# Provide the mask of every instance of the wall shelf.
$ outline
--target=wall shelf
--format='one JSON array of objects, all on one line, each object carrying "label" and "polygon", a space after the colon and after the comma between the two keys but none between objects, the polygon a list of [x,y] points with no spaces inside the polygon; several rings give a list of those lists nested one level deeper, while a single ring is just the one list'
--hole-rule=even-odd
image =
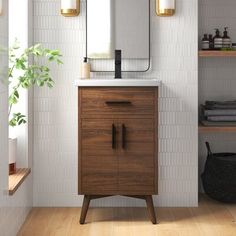
[{"label": "wall shelf", "polygon": [[199,53],[199,57],[236,57],[236,51],[214,51],[200,50]]},{"label": "wall shelf", "polygon": [[199,125],[199,133],[236,133],[236,126],[207,126]]},{"label": "wall shelf", "polygon": [[29,174],[30,174],[31,170],[30,168],[20,168],[22,169],[17,169],[15,174],[11,175],[9,175],[9,195],[13,195],[19,187],[24,181]]}]

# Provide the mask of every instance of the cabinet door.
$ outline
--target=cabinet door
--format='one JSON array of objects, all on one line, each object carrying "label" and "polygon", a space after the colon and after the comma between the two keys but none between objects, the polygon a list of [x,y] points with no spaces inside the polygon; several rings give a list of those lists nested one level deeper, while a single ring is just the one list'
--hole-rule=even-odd
[{"label": "cabinet door", "polygon": [[80,167],[81,183],[81,194],[113,194],[117,191],[118,185],[118,169],[117,148],[116,139],[118,135],[118,129],[115,130],[115,128],[113,120],[107,119],[81,119],[81,123],[80,127],[81,131],[80,141],[81,149],[80,154],[81,156],[80,161],[81,169]]},{"label": "cabinet door", "polygon": [[142,195],[155,194],[155,173],[156,161],[155,157],[156,149],[155,151],[156,138],[155,119],[122,119],[119,123],[120,128],[121,132],[120,139],[121,147],[119,150],[119,161],[118,165],[119,173],[119,181],[118,186],[120,194]]}]

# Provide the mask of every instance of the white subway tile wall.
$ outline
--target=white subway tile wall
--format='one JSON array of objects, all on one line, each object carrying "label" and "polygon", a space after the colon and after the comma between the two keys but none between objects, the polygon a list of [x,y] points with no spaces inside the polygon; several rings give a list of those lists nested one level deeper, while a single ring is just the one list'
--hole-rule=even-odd
[{"label": "white subway tile wall", "polygon": [[[151,47],[152,67],[149,73],[125,74],[125,76],[150,77],[158,77],[163,83],[160,92],[160,101],[159,152],[159,196],[155,198],[155,204],[161,206],[198,206],[198,87],[198,58],[197,54],[198,48],[198,0],[177,0],[177,12],[175,16],[167,18],[157,17],[155,13],[155,1],[151,0]],[[63,55],[64,66],[53,66],[52,73],[56,83],[54,89],[35,89],[34,100],[34,206],[81,206],[82,196],[77,196],[78,174],[77,152],[78,148],[77,126],[77,89],[74,85],[74,80],[78,78],[80,73],[80,64],[85,53],[85,1],[81,0],[81,14],[74,18],[66,18],[60,15],[60,0],[34,0],[34,39],[36,43],[42,43],[47,47],[60,49]],[[142,201],[118,197],[94,201],[93,206],[143,206]],[[93,76],[107,77],[111,74],[97,74]]]},{"label": "white subway tile wall", "polygon": [[[199,58],[199,104],[203,103],[207,100],[236,100],[236,58]],[[235,13],[236,9],[236,0],[227,0],[223,1],[219,0],[199,0],[199,45],[204,33],[210,33],[214,35],[214,28],[220,28],[221,34],[225,27],[229,27],[229,36],[231,37],[232,41],[236,43],[236,17]],[[209,141],[214,152],[236,152],[235,142],[236,136],[235,134],[214,134],[201,134],[199,137],[199,177],[203,170],[207,153],[204,143],[205,141]],[[200,189],[202,192],[202,187]]]}]

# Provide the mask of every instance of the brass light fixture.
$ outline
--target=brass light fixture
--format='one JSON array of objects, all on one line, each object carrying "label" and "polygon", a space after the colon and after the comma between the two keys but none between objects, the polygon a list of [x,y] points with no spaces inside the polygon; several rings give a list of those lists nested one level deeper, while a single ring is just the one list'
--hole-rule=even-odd
[{"label": "brass light fixture", "polygon": [[69,17],[78,16],[80,12],[80,0],[61,0],[61,14],[66,17]]},{"label": "brass light fixture", "polygon": [[175,0],[156,0],[156,12],[158,16],[173,16],[175,13]]}]

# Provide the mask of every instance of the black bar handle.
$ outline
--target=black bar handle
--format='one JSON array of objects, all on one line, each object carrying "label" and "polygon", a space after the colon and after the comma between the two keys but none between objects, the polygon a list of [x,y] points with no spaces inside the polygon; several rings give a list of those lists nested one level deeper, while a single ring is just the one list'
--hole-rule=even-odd
[{"label": "black bar handle", "polygon": [[122,124],[122,148],[125,149],[126,147],[126,128],[124,124]]},{"label": "black bar handle", "polygon": [[116,145],[116,128],[114,124],[112,124],[112,149],[115,149]]},{"label": "black bar handle", "polygon": [[131,102],[129,101],[123,100],[125,101],[121,101],[117,100],[119,101],[106,101],[105,103],[108,105],[131,105]]}]

